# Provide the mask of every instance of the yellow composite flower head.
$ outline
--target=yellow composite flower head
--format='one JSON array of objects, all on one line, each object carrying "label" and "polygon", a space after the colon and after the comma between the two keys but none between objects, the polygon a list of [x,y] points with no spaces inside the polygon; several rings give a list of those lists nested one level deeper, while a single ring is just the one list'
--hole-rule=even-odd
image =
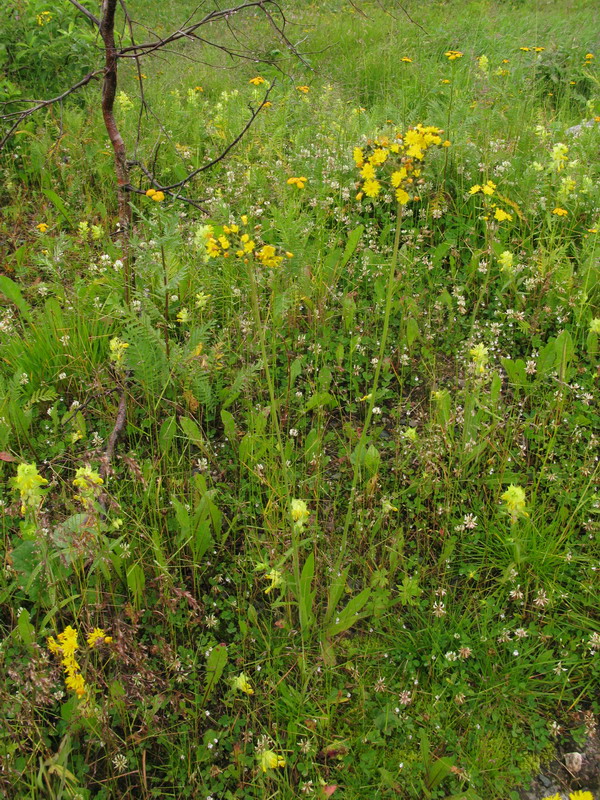
[{"label": "yellow composite flower head", "polygon": [[267,772],[267,770],[285,767],[286,763],[285,758],[270,750],[263,750],[258,756],[260,765],[263,772]]},{"label": "yellow composite flower head", "polygon": [[364,154],[362,149],[356,146],[353,151],[353,158],[355,163],[357,167],[362,167],[364,163]]},{"label": "yellow composite flower head", "polygon": [[261,76],[255,76],[249,80],[249,83],[254,84],[252,85],[258,86],[265,83],[265,79]]},{"label": "yellow composite flower head", "polygon": [[455,50],[450,50],[444,53],[444,55],[451,61],[457,60],[463,56],[463,52]]},{"label": "yellow composite flower head", "polygon": [[233,688],[237,689],[248,695],[253,695],[254,691],[248,678],[243,671],[237,676],[233,680]]},{"label": "yellow composite flower head", "polygon": [[381,189],[381,185],[378,180],[371,179],[367,179],[363,186],[363,191],[366,196],[371,198],[375,198],[380,193]]},{"label": "yellow composite flower head", "polygon": [[484,194],[489,196],[494,194],[496,188],[496,184],[489,180],[483,185],[482,184],[481,190]]},{"label": "yellow composite flower head", "polygon": [[503,221],[512,221],[512,215],[506,212],[500,208],[496,208],[494,215],[494,218],[498,221],[502,222]]},{"label": "yellow composite flower head", "polygon": [[17,466],[17,474],[13,481],[13,485],[19,493],[21,502],[21,515],[25,514],[26,508],[29,507],[36,509],[40,504],[43,498],[41,488],[49,482],[39,474],[35,463],[30,464],[24,463]]},{"label": "yellow composite flower head", "polygon": [[49,225],[45,223],[39,223],[36,227],[41,233],[45,233],[48,229]]},{"label": "yellow composite flower head", "polygon": [[94,648],[99,642],[108,643],[112,641],[112,637],[108,636],[104,630],[100,628],[94,628],[88,635],[86,639],[87,643],[90,648]]},{"label": "yellow composite flower head", "polygon": [[406,56],[403,56],[400,60],[402,61],[400,62],[411,63],[412,63],[412,59]]},{"label": "yellow composite flower head", "polygon": [[310,91],[310,87],[306,85],[301,85],[303,86],[296,86],[296,89],[300,92],[306,94]]},{"label": "yellow composite flower head", "polygon": [[510,484],[507,490],[502,494],[501,498],[504,502],[511,518],[511,522],[515,523],[520,516],[528,516],[526,509],[526,497],[524,489],[521,486]]},{"label": "yellow composite flower head", "polygon": [[566,209],[559,207],[555,207],[551,213],[557,216],[563,216],[563,217],[568,215],[568,211]]},{"label": "yellow composite flower head", "polygon": [[292,177],[287,180],[287,185],[295,185],[299,189],[304,189],[308,179],[303,176],[299,177]]},{"label": "yellow composite flower head", "polygon": [[589,791],[578,790],[569,794],[569,800],[594,800],[593,794]]}]

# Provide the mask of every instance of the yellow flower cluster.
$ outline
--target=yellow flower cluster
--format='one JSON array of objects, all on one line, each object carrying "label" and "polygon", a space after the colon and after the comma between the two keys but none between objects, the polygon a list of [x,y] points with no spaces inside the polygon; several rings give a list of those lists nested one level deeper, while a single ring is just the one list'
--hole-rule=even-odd
[{"label": "yellow flower cluster", "polygon": [[415,182],[421,175],[421,167],[427,151],[433,146],[449,146],[450,142],[444,142],[441,137],[442,129],[419,124],[406,131],[404,135],[398,133],[392,137],[383,136],[370,141],[362,148],[354,148],[353,157],[363,183],[356,199],[360,201],[365,196],[372,199],[378,197],[384,189],[393,189],[398,204],[405,205],[410,201],[412,196],[408,190],[412,190]]},{"label": "yellow flower cluster", "polygon": [[21,503],[21,515],[25,514],[28,506],[36,511],[43,499],[41,488],[49,482],[39,474],[35,463],[31,464],[24,463],[17,466],[17,474],[13,481],[14,488],[19,492]]},{"label": "yellow flower cluster", "polygon": [[92,510],[94,502],[99,493],[99,487],[103,485],[103,481],[98,472],[93,470],[88,465],[77,469],[75,477],[73,481],[73,485],[80,490],[80,494],[74,497],[81,502],[87,510]]},{"label": "yellow flower cluster", "polygon": [[457,60],[463,56],[463,52],[454,50],[450,50],[444,53],[444,55],[451,61]]},{"label": "yellow flower cluster", "polygon": [[223,234],[216,236],[210,226],[206,232],[206,250],[208,258],[215,258],[220,257],[227,258],[233,255],[247,263],[250,256],[264,267],[273,269],[278,267],[285,257],[292,258],[293,253],[282,250],[272,245],[257,243],[246,229],[248,228],[248,218],[245,214],[241,216],[241,224],[223,225]]},{"label": "yellow flower cluster", "polygon": [[505,504],[513,524],[522,516],[528,516],[526,509],[526,497],[524,489],[520,486],[511,484],[501,497]]},{"label": "yellow flower cluster", "polygon": [[[65,673],[65,685],[80,698],[84,697],[87,691],[87,686],[76,657],[78,646],[78,633],[72,626],[67,626],[62,633],[58,634],[57,638],[48,637],[47,644],[51,653],[61,658],[61,664]],[[87,637],[88,647],[93,647],[99,642],[109,643],[113,640],[103,629],[95,628]]]},{"label": "yellow flower cluster", "polygon": [[44,11],[36,16],[38,26],[42,27],[52,20],[52,13],[48,11]]},{"label": "yellow flower cluster", "polygon": [[[493,196],[496,190],[496,185],[493,181],[489,180],[484,184],[474,184],[469,190],[469,194],[473,196],[480,193],[487,197]],[[490,207],[494,210],[494,219],[500,222],[505,221],[512,221],[512,214],[499,207],[493,202]],[[511,201],[507,201],[513,205]],[[487,215],[484,219],[488,219]]]},{"label": "yellow flower cluster", "polygon": [[151,198],[154,202],[161,202],[165,199],[165,195],[162,191],[151,188],[146,191],[146,196]]},{"label": "yellow flower cluster", "polygon": [[121,365],[126,351],[129,346],[129,344],[121,340],[117,337],[113,337],[109,343],[109,359],[117,365]]},{"label": "yellow flower cluster", "polygon": [[292,177],[287,180],[287,185],[295,185],[299,189],[304,189],[308,178],[301,176],[303,177]]}]

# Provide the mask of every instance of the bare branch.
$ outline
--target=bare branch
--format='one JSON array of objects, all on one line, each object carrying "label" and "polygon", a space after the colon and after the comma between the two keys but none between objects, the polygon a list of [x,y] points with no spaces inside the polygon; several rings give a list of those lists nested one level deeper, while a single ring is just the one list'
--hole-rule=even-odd
[{"label": "bare branch", "polygon": [[68,0],[73,5],[91,21],[99,28],[100,26],[100,20],[91,12],[84,6],[76,0]]},{"label": "bare branch", "polygon": [[165,45],[183,38],[187,38],[199,28],[207,24],[233,15],[249,8],[258,8],[264,11],[266,5],[277,5],[273,0],[256,0],[253,2],[248,2],[233,8],[210,11],[207,15],[197,22],[184,28],[181,28],[157,42],[151,42],[128,46],[119,50],[119,57],[130,57],[130,53],[136,52],[140,55],[146,55]]},{"label": "bare branch", "polygon": [[[11,112],[0,116],[0,120],[11,121],[15,120],[15,123],[4,136],[0,141],[0,151],[21,122],[34,113],[43,108],[61,101],[73,93],[87,84],[103,72],[103,70],[97,70],[88,73],[85,77],[58,96],[45,100],[35,101],[36,105],[22,111]],[[28,103],[33,101],[26,100]]]},{"label": "bare branch", "polygon": [[215,158],[206,164],[196,169],[179,182],[166,186],[159,187],[161,191],[165,192],[183,186],[200,173],[207,170],[224,159],[227,155],[243,137],[252,125],[267,101],[270,94],[275,85],[275,80],[268,89],[261,103],[256,110],[251,109],[251,116],[242,130],[235,139],[231,141],[227,147]]}]

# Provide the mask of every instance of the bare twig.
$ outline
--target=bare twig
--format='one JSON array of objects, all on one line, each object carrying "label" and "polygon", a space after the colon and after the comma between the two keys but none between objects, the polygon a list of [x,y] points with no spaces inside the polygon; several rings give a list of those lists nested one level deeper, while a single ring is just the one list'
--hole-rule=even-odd
[{"label": "bare twig", "polygon": [[178,188],[183,186],[200,173],[207,170],[224,159],[227,155],[243,137],[252,125],[267,101],[271,91],[275,85],[275,80],[267,90],[265,95],[261,103],[256,110],[251,109],[251,116],[244,127],[235,139],[231,141],[227,147],[215,158],[190,173],[183,179],[175,183],[160,188],[163,192]]},{"label": "bare twig", "polygon": [[114,454],[116,443],[126,424],[127,402],[126,388],[122,388],[115,423],[107,442],[106,447],[104,451],[101,470],[103,478],[107,477],[110,469],[110,465]]},{"label": "bare twig", "polygon": [[99,28],[100,26],[100,20],[90,11],[82,4],[76,0],[68,0],[73,5],[83,14]]},{"label": "bare twig", "polygon": [[[86,75],[85,77],[58,96],[45,100],[35,101],[36,105],[24,110],[20,111],[11,112],[7,114],[0,115],[0,120],[15,121],[15,123],[4,136],[0,141],[0,151],[21,122],[31,115],[45,107],[49,106],[64,99],[79,89],[86,85],[93,79],[102,73],[104,70],[94,70]],[[26,100],[28,103],[33,101]]]}]

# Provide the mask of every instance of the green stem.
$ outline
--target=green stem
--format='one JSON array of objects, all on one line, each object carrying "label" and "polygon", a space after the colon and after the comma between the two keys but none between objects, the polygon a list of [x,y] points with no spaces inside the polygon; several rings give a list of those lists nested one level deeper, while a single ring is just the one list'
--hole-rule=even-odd
[{"label": "green stem", "polygon": [[[399,252],[401,224],[401,214],[402,206],[398,204],[395,236],[392,256],[389,269],[383,327],[380,343],[379,353],[369,399],[366,417],[356,451],[357,457],[355,461],[350,495],[345,520],[339,554],[333,572],[334,576],[338,573],[346,549],[349,531],[353,515],[353,509],[360,470],[360,456],[364,453],[377,392],[389,331],[395,276]],[[333,613],[333,609],[328,609],[327,614]]]}]

